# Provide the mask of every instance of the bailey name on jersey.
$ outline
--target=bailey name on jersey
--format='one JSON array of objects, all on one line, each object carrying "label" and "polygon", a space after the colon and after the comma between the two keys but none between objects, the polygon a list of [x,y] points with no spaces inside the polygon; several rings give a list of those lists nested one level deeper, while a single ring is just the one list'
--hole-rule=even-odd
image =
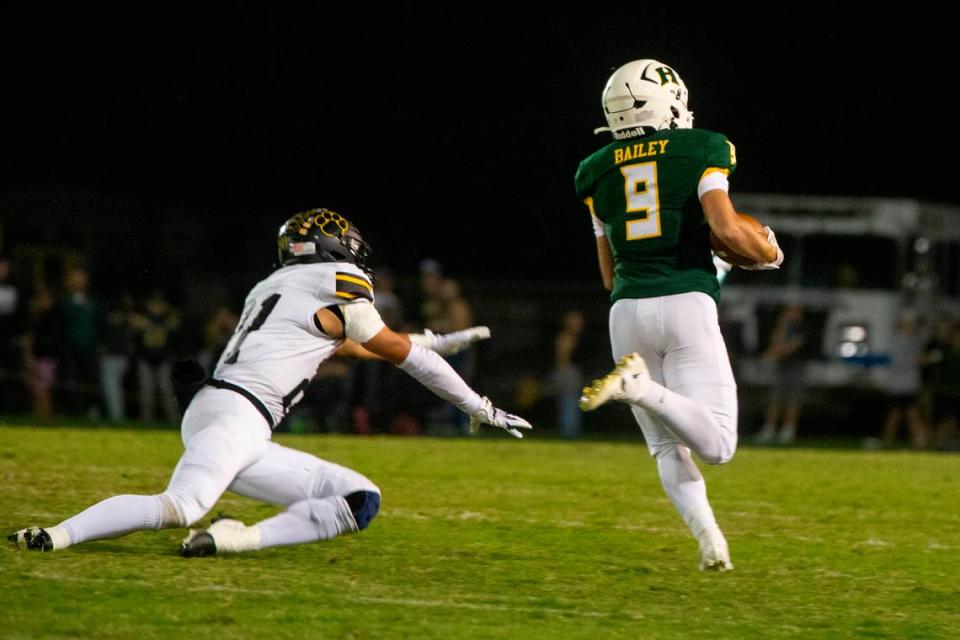
[{"label": "bailey name on jersey", "polygon": [[625,147],[613,149],[615,165],[626,161],[655,156],[665,154],[669,140],[652,140],[638,143]]}]

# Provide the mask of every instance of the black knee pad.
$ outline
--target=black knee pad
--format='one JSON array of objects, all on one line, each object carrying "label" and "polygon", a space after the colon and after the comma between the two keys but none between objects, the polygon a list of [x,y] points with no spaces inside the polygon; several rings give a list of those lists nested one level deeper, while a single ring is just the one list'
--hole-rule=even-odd
[{"label": "black knee pad", "polygon": [[350,494],[344,497],[351,509],[356,521],[359,530],[365,529],[377,514],[379,510],[381,497],[378,493],[367,491],[359,491]]}]

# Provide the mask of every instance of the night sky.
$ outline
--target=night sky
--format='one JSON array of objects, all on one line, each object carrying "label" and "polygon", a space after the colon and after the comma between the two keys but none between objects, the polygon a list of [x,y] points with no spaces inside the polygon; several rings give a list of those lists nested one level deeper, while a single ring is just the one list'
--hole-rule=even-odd
[{"label": "night sky", "polygon": [[[270,260],[276,226],[296,210],[317,206],[335,207],[357,223],[381,260],[411,271],[422,256],[435,255],[457,274],[478,277],[596,277],[593,244],[585,213],[574,197],[571,178],[581,158],[610,140],[591,131],[604,123],[599,96],[611,69],[634,58],[654,57],[676,68],[688,86],[697,126],[723,132],[737,144],[739,165],[732,191],[749,191],[918,197],[956,203],[953,151],[958,146],[952,107],[943,92],[953,79],[948,21],[929,14],[907,19],[872,16],[878,27],[807,4],[802,12],[698,11],[692,4],[646,12],[640,3],[619,3],[589,12],[489,9],[481,2],[453,9],[419,3],[411,7],[366,5],[351,16],[314,2],[268,9],[241,3],[221,12],[156,5],[157,14],[65,14],[6,8],[0,25],[4,75],[0,149],[0,214],[7,229],[5,252],[13,241],[73,238],[81,247],[96,250],[107,228],[142,242],[153,233],[169,244],[170,226],[198,229],[218,261],[230,268]],[[115,260],[136,263],[136,251]],[[95,203],[79,204],[77,193]]]}]

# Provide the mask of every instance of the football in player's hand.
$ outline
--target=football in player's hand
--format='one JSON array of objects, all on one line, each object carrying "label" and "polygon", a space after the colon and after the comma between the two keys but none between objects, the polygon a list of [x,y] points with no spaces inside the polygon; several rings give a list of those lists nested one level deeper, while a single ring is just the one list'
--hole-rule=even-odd
[{"label": "football in player's hand", "polygon": [[[733,250],[721,241],[711,229],[709,236],[711,247],[714,253],[723,260],[737,266],[749,266],[757,263],[756,259],[744,256]],[[766,232],[763,224],[748,214],[738,213],[737,215],[744,221],[748,223],[756,232],[766,239]]]}]

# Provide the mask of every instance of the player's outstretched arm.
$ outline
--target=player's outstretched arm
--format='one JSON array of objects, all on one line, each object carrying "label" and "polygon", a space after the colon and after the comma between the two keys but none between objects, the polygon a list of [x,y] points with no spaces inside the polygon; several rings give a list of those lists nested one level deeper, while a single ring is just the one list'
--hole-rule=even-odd
[{"label": "player's outstretched arm", "polygon": [[713,233],[730,248],[741,255],[755,259],[758,264],[763,265],[776,263],[781,255],[771,231],[766,239],[755,231],[738,216],[727,193],[721,189],[713,189],[703,194],[700,199],[704,214]]},{"label": "player's outstretched arm", "polygon": [[409,374],[437,395],[471,416],[471,425],[474,430],[481,424],[489,424],[502,428],[515,437],[523,437],[518,429],[531,429],[531,425],[524,419],[495,408],[488,398],[477,395],[446,361],[433,351],[412,342],[406,334],[397,333],[386,327],[373,305],[368,303],[355,303],[341,306],[342,319],[327,308],[317,312],[317,318],[324,332],[334,338],[345,337],[354,341],[370,353],[394,364]]},{"label": "player's outstretched arm", "polygon": [[475,432],[481,424],[489,424],[503,429],[515,437],[522,438],[521,429],[532,429],[531,424],[524,419],[496,408],[488,398],[480,396],[462,379],[452,367],[435,352],[412,342],[405,336],[385,327],[362,346],[368,350],[395,364],[437,395],[471,416],[471,431]]},{"label": "player's outstretched arm", "polygon": [[434,333],[426,328],[423,333],[413,333],[407,334],[410,341],[443,355],[455,355],[479,341],[489,339],[491,335],[490,329],[485,326],[478,326],[443,334]]},{"label": "player's outstretched arm", "polygon": [[[445,334],[438,334],[426,329],[423,333],[415,334],[405,334],[410,341],[445,356],[453,355],[462,351],[478,341],[488,339],[491,335],[489,328],[485,326],[479,326]],[[368,360],[381,360],[385,359],[371,352],[353,340],[345,338],[342,346],[337,350],[336,355],[350,358]]]}]

